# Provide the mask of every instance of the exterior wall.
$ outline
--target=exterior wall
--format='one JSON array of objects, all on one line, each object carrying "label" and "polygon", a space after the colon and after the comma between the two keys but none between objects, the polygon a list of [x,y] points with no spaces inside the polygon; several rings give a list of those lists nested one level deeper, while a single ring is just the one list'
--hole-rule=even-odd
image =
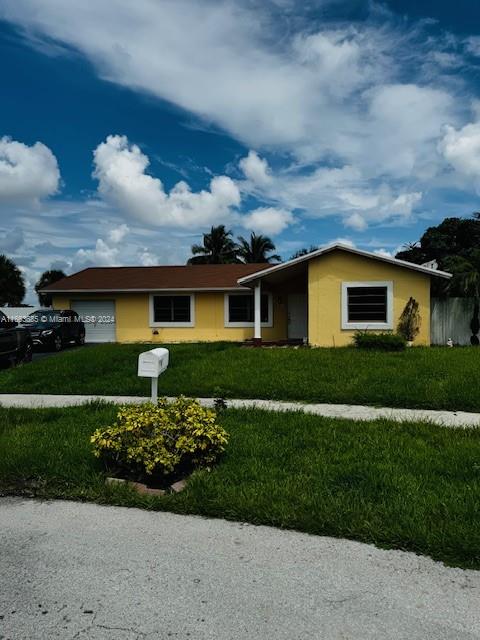
[{"label": "exterior wall", "polygon": [[430,345],[430,277],[418,272],[368,258],[340,251],[333,252],[308,261],[308,313],[309,343],[314,346],[343,346],[351,344],[355,330],[342,330],[341,311],[342,302],[341,295],[342,282],[365,281],[393,281],[393,314],[395,331],[400,316],[410,296],[414,297],[419,304],[421,323],[420,332],[415,341],[416,345]]},{"label": "exterior wall", "polygon": [[[254,327],[238,328],[229,328],[224,326],[224,292],[195,292],[195,327],[159,327],[153,328],[149,326],[149,293],[95,294],[65,294],[53,296],[53,308],[69,308],[73,300],[98,300],[102,299],[115,300],[116,314],[116,337],[118,342],[150,342],[155,343],[217,341],[236,341],[240,342],[253,337]],[[262,336],[264,340],[278,340],[285,339],[287,334],[287,320],[286,297],[273,294],[273,327],[262,327]]]}]

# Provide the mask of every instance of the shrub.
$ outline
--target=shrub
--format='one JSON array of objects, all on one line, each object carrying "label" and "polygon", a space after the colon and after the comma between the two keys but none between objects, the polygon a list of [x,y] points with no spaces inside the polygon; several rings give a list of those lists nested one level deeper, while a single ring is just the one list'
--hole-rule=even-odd
[{"label": "shrub", "polygon": [[419,312],[419,303],[412,297],[410,297],[400,317],[397,329],[398,333],[408,342],[412,342],[418,334],[420,330],[421,320]]},{"label": "shrub", "polygon": [[354,336],[354,343],[356,347],[363,349],[390,351],[403,351],[406,347],[406,341],[404,337],[398,334],[392,333],[384,333],[356,332]]},{"label": "shrub", "polygon": [[130,476],[141,477],[155,475],[163,476],[176,473],[181,470],[188,470],[213,463],[224,449],[228,435],[221,426],[217,424],[215,411],[201,407],[197,401],[181,397],[170,403],[165,399],[160,399],[157,405],[151,404],[121,406],[118,412],[116,421],[112,426],[95,431],[91,438],[94,449],[94,455],[103,459],[109,467],[125,472]]}]

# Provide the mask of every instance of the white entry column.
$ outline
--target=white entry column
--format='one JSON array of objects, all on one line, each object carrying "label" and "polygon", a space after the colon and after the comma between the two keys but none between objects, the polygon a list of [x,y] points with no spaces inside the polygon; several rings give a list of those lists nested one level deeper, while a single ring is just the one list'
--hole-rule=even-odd
[{"label": "white entry column", "polygon": [[255,284],[254,293],[254,342],[260,343],[262,338],[261,327],[261,281],[259,281]]}]

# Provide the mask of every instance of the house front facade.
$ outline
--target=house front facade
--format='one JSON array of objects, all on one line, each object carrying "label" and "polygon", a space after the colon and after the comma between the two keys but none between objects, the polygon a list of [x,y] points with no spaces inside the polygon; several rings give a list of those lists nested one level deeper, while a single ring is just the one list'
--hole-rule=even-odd
[{"label": "house front facade", "polygon": [[419,303],[421,327],[415,344],[430,345],[430,286],[432,277],[450,278],[449,274],[434,269],[354,249],[344,245],[336,244],[275,266],[263,264],[162,266],[154,267],[107,267],[86,269],[63,279],[43,290],[53,295],[53,307],[59,309],[74,309],[86,322],[87,342],[150,342],[247,341],[263,342],[300,341],[315,346],[344,346],[351,343],[355,330],[380,331],[395,331],[401,314],[411,296]]}]

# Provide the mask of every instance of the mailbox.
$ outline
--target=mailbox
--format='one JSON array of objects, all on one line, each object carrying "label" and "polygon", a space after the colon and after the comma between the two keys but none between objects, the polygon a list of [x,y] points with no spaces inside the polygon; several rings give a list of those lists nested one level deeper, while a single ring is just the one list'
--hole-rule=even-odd
[{"label": "mailbox", "polygon": [[140,354],[138,361],[138,377],[148,377],[150,378],[157,377],[167,369],[169,361],[169,351],[164,348],[156,348]]},{"label": "mailbox", "polygon": [[164,348],[156,348],[140,354],[138,360],[138,376],[151,378],[151,401],[156,404],[158,399],[158,377],[167,369],[169,362],[169,351]]}]

